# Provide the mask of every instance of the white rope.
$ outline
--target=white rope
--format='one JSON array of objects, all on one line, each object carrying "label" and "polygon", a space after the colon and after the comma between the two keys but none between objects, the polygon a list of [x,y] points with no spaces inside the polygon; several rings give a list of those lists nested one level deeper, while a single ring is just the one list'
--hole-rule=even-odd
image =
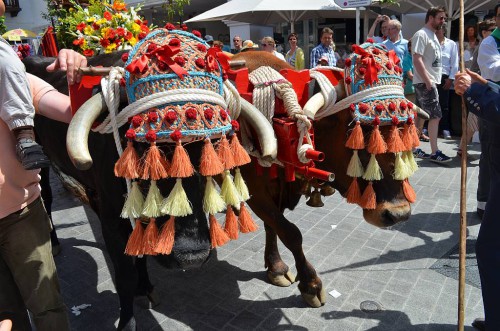
[{"label": "white rope", "polygon": [[230,113],[230,117],[235,120],[238,119],[241,111],[241,107],[240,96],[237,90],[233,84],[227,80],[224,83],[223,88],[225,101],[228,106],[228,109]]}]

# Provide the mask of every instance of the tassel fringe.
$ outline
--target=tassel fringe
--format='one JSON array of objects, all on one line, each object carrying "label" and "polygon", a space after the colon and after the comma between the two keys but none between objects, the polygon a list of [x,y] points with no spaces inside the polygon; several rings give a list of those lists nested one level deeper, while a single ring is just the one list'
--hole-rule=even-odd
[{"label": "tassel fringe", "polygon": [[376,159],[375,154],[371,154],[371,156],[363,177],[364,180],[370,181],[377,180],[381,180],[383,177],[382,171]]},{"label": "tassel fringe", "polygon": [[416,200],[416,194],[414,190],[407,179],[404,179],[402,183],[403,188],[403,192],[406,198],[409,203],[414,203]]},{"label": "tassel fringe", "polygon": [[357,178],[355,177],[354,177],[347,191],[346,196],[346,200],[348,203],[357,204],[361,204],[361,193]]},{"label": "tassel fringe", "polygon": [[158,255],[155,251],[155,247],[157,246],[159,237],[158,230],[156,223],[155,218],[151,218],[148,225],[147,226],[144,233],[143,244],[143,254],[150,255]]},{"label": "tassel fringe", "polygon": [[224,167],[224,169],[228,170],[234,168],[235,166],[235,160],[228,141],[225,135],[223,135],[220,141],[218,146],[217,153],[221,162],[223,163]]},{"label": "tassel fringe", "polygon": [[353,154],[350,160],[347,170],[347,175],[351,177],[362,177],[364,173],[364,170],[361,162],[359,158],[358,152],[357,150],[353,150]]},{"label": "tassel fringe", "polygon": [[128,141],[127,146],[123,152],[119,159],[115,164],[114,169],[115,176],[130,179],[135,179],[139,178],[139,172],[138,174],[139,164],[139,158],[135,149],[132,141]]},{"label": "tassel fringe", "polygon": [[209,176],[205,179],[207,180],[205,190],[203,201],[203,208],[205,213],[210,214],[215,214],[222,211],[226,208],[226,204],[219,193],[215,188],[214,181],[212,177]]},{"label": "tassel fringe", "polygon": [[224,166],[220,160],[212,144],[210,139],[206,138],[204,144],[202,151],[199,170],[200,174],[205,177],[218,175],[224,171]]},{"label": "tassel fringe", "polygon": [[144,230],[143,228],[140,220],[136,220],[135,226],[128,240],[125,250],[125,254],[132,256],[136,256],[144,254],[143,253],[143,246]]},{"label": "tassel fringe", "polygon": [[182,186],[182,182],[181,178],[177,178],[174,187],[167,198],[162,201],[161,206],[161,213],[169,215],[179,217],[187,216],[193,213],[191,205],[185,192]]},{"label": "tassel fringe", "polygon": [[409,169],[407,165],[403,160],[401,156],[401,153],[395,153],[395,162],[393,178],[396,180],[403,180],[407,178],[411,175],[411,169]]},{"label": "tassel fringe", "polygon": [[168,164],[162,151],[157,147],[155,143],[152,143],[150,148],[146,152],[144,159],[142,163],[142,179],[150,179],[156,181],[160,179],[168,177],[167,169],[165,168]]},{"label": "tassel fringe", "polygon": [[360,206],[364,209],[369,209],[371,210],[376,208],[376,196],[375,192],[373,188],[372,182],[369,182],[368,186],[365,189],[361,198],[361,202]]},{"label": "tassel fringe", "polygon": [[170,173],[171,177],[180,178],[184,178],[189,177],[193,175],[194,171],[193,165],[192,165],[188,154],[182,145],[180,141],[177,141],[172,160],[170,168]]},{"label": "tassel fringe", "polygon": [[409,170],[409,177],[416,171],[418,170],[418,165],[414,158],[413,152],[410,150],[403,152],[403,160]]},{"label": "tassel fringe", "polygon": [[360,150],[358,149],[363,149],[365,148],[363,132],[359,121],[357,121],[354,128],[349,136],[348,140],[346,142],[345,146],[351,149]]},{"label": "tassel fringe", "polygon": [[159,235],[158,241],[154,251],[158,254],[162,254],[167,255],[171,253],[174,245],[175,233],[175,217],[171,216],[169,220],[163,225],[161,232]]},{"label": "tassel fringe", "polygon": [[242,166],[251,162],[251,161],[250,157],[246,151],[242,146],[240,143],[236,133],[234,133],[231,138],[230,147],[234,157],[235,166],[237,167]]},{"label": "tassel fringe", "polygon": [[235,208],[239,208],[240,203],[241,199],[234,184],[230,174],[229,170],[225,170],[224,173],[224,177],[221,189],[221,195],[226,204],[227,205],[231,205],[235,207]]},{"label": "tassel fringe", "polygon": [[387,142],[387,151],[392,153],[396,153],[404,151],[406,149],[404,144],[401,138],[400,132],[397,126],[396,125],[392,125]]},{"label": "tassel fringe", "polygon": [[161,212],[160,208],[163,198],[158,188],[155,180],[152,180],[150,186],[144,205],[142,212],[142,215],[149,217],[153,217],[155,218],[161,216]]},{"label": "tassel fringe", "polygon": [[227,234],[230,239],[234,240],[238,239],[238,220],[231,206],[229,204],[227,207],[226,213],[224,230]]},{"label": "tassel fringe", "polygon": [[253,232],[257,230],[259,228],[258,227],[254,220],[253,220],[251,215],[247,209],[244,202],[241,202],[240,206],[239,221],[240,232],[245,233]]},{"label": "tassel fringe", "polygon": [[132,182],[132,187],[130,192],[128,195],[121,213],[121,218],[138,218],[141,216],[144,205],[144,198],[137,181]]},{"label": "tassel fringe", "polygon": [[368,152],[371,154],[382,154],[386,152],[387,148],[387,146],[382,136],[378,125],[375,125],[370,136],[369,142],[367,148]]},{"label": "tassel fringe", "polygon": [[213,248],[219,247],[227,243],[230,239],[226,233],[217,221],[214,215],[210,214],[209,217],[210,228],[211,246]]},{"label": "tassel fringe", "polygon": [[242,201],[246,201],[250,199],[248,188],[241,174],[240,168],[236,168],[235,171],[234,183],[237,190]]}]

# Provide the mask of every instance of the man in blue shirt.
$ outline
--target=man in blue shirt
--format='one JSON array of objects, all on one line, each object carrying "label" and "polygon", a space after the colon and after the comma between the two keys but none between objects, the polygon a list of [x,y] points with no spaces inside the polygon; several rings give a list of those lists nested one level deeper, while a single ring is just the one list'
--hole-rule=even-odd
[{"label": "man in blue shirt", "polygon": [[324,27],[321,33],[321,39],[320,37],[321,42],[319,45],[312,49],[310,57],[310,68],[313,68],[319,65],[319,62],[322,57],[326,57],[328,60],[328,66],[332,66],[332,67],[336,65],[336,60],[334,52],[331,46],[333,41],[333,30],[327,27]]},{"label": "man in blue shirt", "polygon": [[399,58],[400,60],[399,66],[402,67],[402,63],[406,53],[408,52],[408,40],[404,39],[401,34],[401,23],[397,20],[390,20],[388,24],[388,38],[382,44],[386,46],[388,50],[394,50]]}]

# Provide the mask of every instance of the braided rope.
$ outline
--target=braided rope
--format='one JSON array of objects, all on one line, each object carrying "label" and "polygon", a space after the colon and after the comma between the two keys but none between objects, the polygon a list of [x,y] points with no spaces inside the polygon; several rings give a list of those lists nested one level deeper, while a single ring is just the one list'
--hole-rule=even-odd
[{"label": "braided rope", "polygon": [[230,111],[230,117],[235,120],[238,119],[241,111],[241,106],[240,97],[238,92],[234,85],[227,80],[224,83],[223,87],[224,95],[225,100],[228,106],[228,110]]}]

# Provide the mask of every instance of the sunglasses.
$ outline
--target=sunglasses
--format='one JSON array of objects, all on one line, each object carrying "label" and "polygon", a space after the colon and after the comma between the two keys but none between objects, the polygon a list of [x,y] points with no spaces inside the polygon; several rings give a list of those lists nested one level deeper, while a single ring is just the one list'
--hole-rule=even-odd
[{"label": "sunglasses", "polygon": [[267,46],[272,44],[261,44],[262,47],[266,47]]}]

